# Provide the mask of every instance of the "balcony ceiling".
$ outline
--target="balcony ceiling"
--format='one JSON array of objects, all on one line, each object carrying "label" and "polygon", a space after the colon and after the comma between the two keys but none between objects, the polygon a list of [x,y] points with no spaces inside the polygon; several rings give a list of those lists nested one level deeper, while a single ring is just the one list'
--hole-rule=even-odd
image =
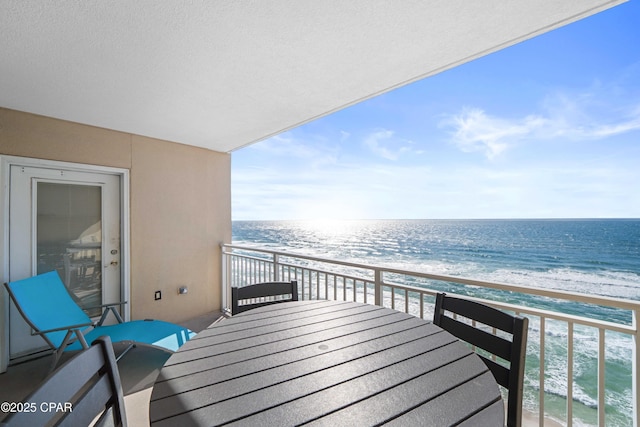
[{"label": "balcony ceiling", "polygon": [[227,1],[183,0],[90,1],[84,0],[1,0],[0,5],[0,106],[7,108],[227,152],[232,151],[392,89],[445,70],[624,2],[599,0],[431,0],[427,1],[337,0],[231,0]]}]

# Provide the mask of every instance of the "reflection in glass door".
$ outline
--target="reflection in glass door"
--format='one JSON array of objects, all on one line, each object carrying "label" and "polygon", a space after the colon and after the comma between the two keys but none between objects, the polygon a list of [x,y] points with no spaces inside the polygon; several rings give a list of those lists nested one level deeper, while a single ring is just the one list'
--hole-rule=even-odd
[{"label": "reflection in glass door", "polygon": [[37,245],[36,250],[38,275],[55,269],[80,306],[88,310],[89,316],[99,316],[102,302],[102,193],[101,186],[45,182],[37,182],[36,225]]}]

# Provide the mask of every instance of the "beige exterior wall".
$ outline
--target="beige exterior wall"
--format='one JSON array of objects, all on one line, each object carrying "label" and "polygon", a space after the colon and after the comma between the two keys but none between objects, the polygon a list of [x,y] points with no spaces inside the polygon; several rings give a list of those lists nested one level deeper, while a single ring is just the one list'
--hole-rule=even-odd
[{"label": "beige exterior wall", "polygon": [[[153,318],[176,322],[221,308],[220,243],[231,241],[230,155],[194,147],[0,108],[0,154],[96,165],[122,168],[130,170],[130,234],[131,250],[130,280],[131,286],[130,305],[132,319]],[[187,295],[178,295],[179,286],[188,286]],[[162,290],[162,300],[154,301],[155,290]]]}]

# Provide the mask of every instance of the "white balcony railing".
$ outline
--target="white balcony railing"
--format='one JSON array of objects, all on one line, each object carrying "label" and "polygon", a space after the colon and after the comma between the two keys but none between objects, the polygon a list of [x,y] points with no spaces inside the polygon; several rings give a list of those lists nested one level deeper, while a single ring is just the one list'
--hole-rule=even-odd
[{"label": "white balcony railing", "polygon": [[[525,406],[529,411],[528,415],[542,426],[546,420],[554,419],[564,425],[619,425],[640,426],[638,410],[640,402],[638,394],[639,375],[638,332],[637,321],[640,310],[640,302],[578,293],[496,283],[348,262],[255,247],[224,244],[222,248],[223,286],[223,307],[230,308],[230,288],[267,281],[298,280],[300,299],[331,299],[356,301],[388,307],[428,319],[432,317],[435,294],[442,291],[466,296],[496,307],[529,317],[529,331],[525,380]],[[591,392],[577,385],[577,380],[590,382],[594,383]]]}]

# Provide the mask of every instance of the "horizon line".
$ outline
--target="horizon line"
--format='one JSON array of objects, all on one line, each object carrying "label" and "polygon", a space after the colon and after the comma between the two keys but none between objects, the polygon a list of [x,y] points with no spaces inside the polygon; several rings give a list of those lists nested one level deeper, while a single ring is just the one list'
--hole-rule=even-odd
[{"label": "horizon line", "polygon": [[485,221],[528,220],[572,220],[576,221],[585,220],[640,220],[640,217],[514,217],[510,218],[492,217],[490,218],[305,218],[283,219],[232,219],[232,222],[253,221],[261,221],[282,222],[287,221],[292,222],[296,221],[301,222],[327,222],[350,221],[480,221],[487,220]]}]

